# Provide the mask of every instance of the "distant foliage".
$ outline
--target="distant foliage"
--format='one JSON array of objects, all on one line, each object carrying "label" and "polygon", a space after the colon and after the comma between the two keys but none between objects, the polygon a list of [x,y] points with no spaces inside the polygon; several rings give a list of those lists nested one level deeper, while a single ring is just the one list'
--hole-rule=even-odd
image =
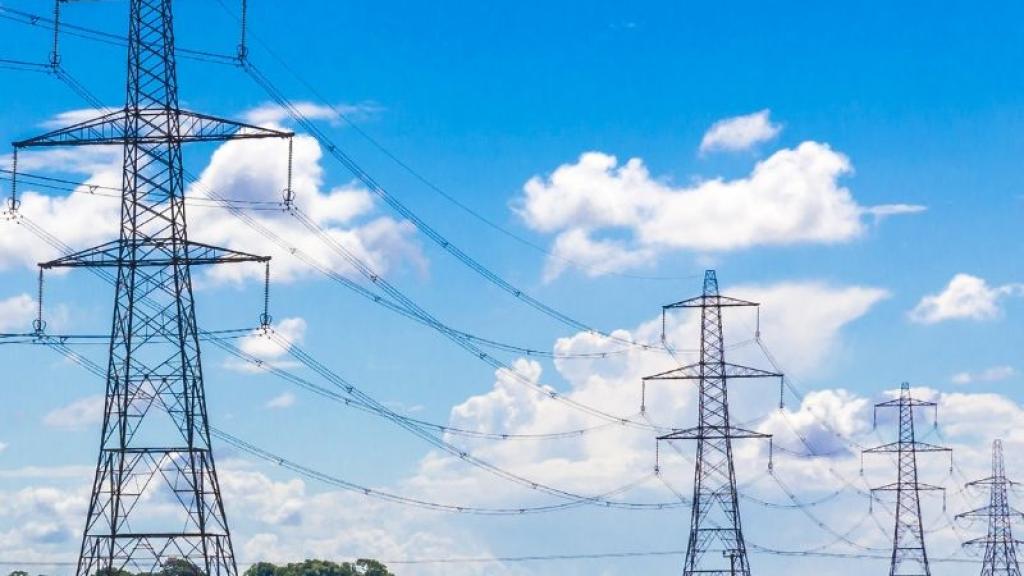
[{"label": "distant foliage", "polygon": [[319,560],[312,560],[280,566],[268,563],[258,563],[252,566],[245,572],[243,576],[395,576],[386,566],[374,560],[360,559],[353,563],[346,562],[340,564],[332,562]]},{"label": "distant foliage", "polygon": [[[340,564],[328,561],[312,560],[281,566],[263,562],[255,564],[245,571],[244,576],[395,576],[380,562],[367,559],[360,559],[353,563],[345,562]],[[197,566],[186,561],[177,559],[165,562],[163,569],[154,575],[115,570],[102,570],[97,572],[95,576],[203,576],[203,571]],[[7,576],[32,576],[26,571],[13,571]]]}]

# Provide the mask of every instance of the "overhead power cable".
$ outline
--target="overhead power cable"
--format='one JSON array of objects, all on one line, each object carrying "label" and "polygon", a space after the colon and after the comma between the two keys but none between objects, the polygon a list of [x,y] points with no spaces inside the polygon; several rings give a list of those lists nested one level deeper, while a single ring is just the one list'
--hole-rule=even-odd
[{"label": "overhead power cable", "polygon": [[[684,502],[677,503],[639,504],[615,501],[608,498],[633,489],[649,480],[653,473],[615,489],[596,496],[574,498],[569,502],[556,505],[525,507],[491,508],[443,504],[421,499],[406,497],[356,484],[296,463],[271,453],[221,430],[210,428],[213,434],[229,444],[249,454],[310,478],[351,491],[392,502],[440,511],[455,512],[484,515],[519,515],[558,511],[596,503],[602,507],[632,510],[659,510],[688,505]],[[94,362],[82,356],[60,341],[42,336],[41,340],[49,347],[98,377],[106,379],[106,370]],[[543,488],[542,484],[532,483],[534,489]]]},{"label": "overhead power cable", "polygon": [[[447,326],[406,309],[406,308],[385,300],[375,293],[359,286],[343,275],[337,274],[311,258],[254,219],[243,216],[243,212],[260,211],[284,212],[281,202],[229,199],[220,197],[214,198],[203,196],[186,196],[187,203],[204,207],[214,207],[235,210],[233,215],[266,238],[319,272],[375,303],[430,327],[441,328],[482,346],[529,357],[537,357],[561,360],[582,359],[603,359],[630,353],[629,348],[595,352],[561,353],[515,345],[479,336]],[[91,195],[120,199],[120,191],[116,188],[39,175],[4,169],[0,169],[0,181],[10,182],[16,177],[19,184],[26,184],[69,192],[83,190]]]},{"label": "overhead power cable", "polygon": [[[611,421],[619,421],[631,426],[644,428],[645,424],[624,419],[573,400],[552,390],[540,386],[514,367],[479,349],[477,343],[461,337],[464,333],[452,329],[428,315],[420,308],[411,312],[481,360],[495,368],[507,371],[515,380],[529,387],[543,391],[552,399],[565,403],[581,411]],[[358,263],[357,269],[378,286],[383,285],[383,279],[336,242],[331,242],[335,248],[347,253],[353,263]],[[278,236],[237,208],[227,206],[228,210],[265,236],[272,239]],[[586,331],[647,350],[663,350],[659,345],[639,344],[630,340],[590,329],[577,322]],[[328,277],[341,282],[351,288],[354,284],[342,275],[326,269],[322,266],[315,266],[320,272],[327,272]],[[99,108],[101,105],[96,98],[85,91],[82,97]],[[282,244],[292,255],[301,256],[297,247]],[[186,175],[195,185],[201,185],[197,178],[186,171]],[[210,197],[224,200],[212,190],[205,190]],[[308,257],[303,260],[313,266],[315,261]],[[374,302],[382,303],[381,297],[373,295]],[[317,131],[316,126],[306,119],[310,127]],[[71,78],[66,71],[61,77]],[[365,289],[356,289],[365,294]],[[298,110],[294,110],[295,114],[301,115]]]},{"label": "overhead power cable", "polygon": [[[283,94],[253,63],[232,57],[229,62],[240,65],[267,92],[269,96],[324,146],[330,154],[351,172],[356,178],[400,215],[416,225],[418,229],[446,251],[490,282],[506,292],[546,315],[576,330],[597,334],[616,341],[646,349],[659,349],[660,345],[637,342],[600,331],[545,304],[515,286],[468,255],[442,235],[385,189],[336,145],[322,130],[291,103]],[[51,19],[17,10],[19,15],[30,20],[52,23]],[[85,27],[74,27],[79,30]]]},{"label": "overhead power cable", "polygon": [[[646,509],[663,509],[675,504],[612,501],[598,497],[589,497],[534,481],[485,461],[404,419],[396,418],[393,422],[436,447],[465,462],[510,482],[518,484],[532,490],[562,498],[571,501],[581,501],[601,507],[641,510]],[[338,379],[331,382],[366,405],[380,409],[380,413],[389,417],[392,412],[370,396],[363,393],[339,376],[333,375]],[[38,235],[45,241],[56,247],[64,253],[70,253],[70,249],[59,240],[27,219],[30,229],[36,229]],[[214,344],[244,356],[246,353],[222,340],[213,340]],[[91,270],[108,282],[117,282],[110,273],[101,268],[91,268]],[[137,301],[142,305],[156,307],[147,297]],[[338,396],[321,387],[316,387],[323,394],[330,396]],[[320,374],[332,374],[327,370]],[[338,400],[345,402],[344,398]]]},{"label": "overhead power cable", "polygon": [[[338,401],[345,406],[352,407],[373,413],[387,418],[405,421],[420,427],[432,429],[439,433],[478,439],[503,440],[545,440],[571,438],[620,426],[620,422],[607,422],[587,428],[543,434],[486,433],[451,426],[432,423],[400,414],[375,401],[372,407],[350,398],[335,394],[303,378],[243,351],[236,346],[227,344],[222,338],[214,338],[210,341],[229,354],[257,369],[262,370],[323,397]],[[68,253],[70,248],[54,236],[22,214],[17,221],[39,238],[62,253]],[[103,275],[103,270],[93,270],[108,282],[114,282],[113,276]],[[336,382],[340,380],[340,376],[329,372],[332,380]],[[318,370],[322,371],[327,368],[318,362]],[[347,389],[350,385],[346,383],[342,389]],[[262,333],[262,329],[251,333]]]},{"label": "overhead power cable", "polygon": [[[119,188],[91,183],[81,182],[19,171],[15,174],[13,170],[0,168],[0,181],[9,183],[16,178],[19,186],[30,186],[48,190],[72,193],[79,192],[102,198],[121,199],[123,194]],[[284,212],[284,206],[282,202],[239,199],[216,200],[199,196],[185,196],[186,205],[198,207],[224,207],[229,204],[249,210],[270,210],[278,212]]]},{"label": "overhead power cable", "polygon": [[[118,47],[127,47],[128,43],[124,36],[62,21],[60,25],[60,33],[92,41]],[[55,22],[53,18],[0,5],[0,19],[4,19],[33,27],[53,29]],[[200,50],[178,47],[175,53],[188,59],[225,65],[235,65],[237,59],[233,56]]]},{"label": "overhead power cable", "polygon": [[386,189],[329,138],[327,134],[290,102],[276,86],[251,62],[243,61],[243,68],[274,102],[290,115],[292,119],[318,140],[328,153],[353,174],[360,183],[382,200],[398,214],[412,223],[426,236],[436,244],[487,281],[538,311],[573,329],[602,336],[611,340],[646,349],[658,349],[661,345],[638,342],[599,330],[549,306],[509,282],[470,256],[424,220]]},{"label": "overhead power cable", "polygon": [[[668,550],[622,551],[588,553],[538,554],[509,556],[422,558],[385,559],[380,562],[386,565],[463,564],[521,563],[585,560],[597,560],[664,557],[680,557],[685,555],[686,551],[682,549]],[[753,553],[772,556],[856,560],[889,560],[888,556],[873,554],[829,552],[812,552],[796,550],[782,550],[747,542]],[[76,566],[77,562],[64,560],[46,561],[26,560],[22,561],[2,559],[0,565],[5,566],[46,567]],[[930,558],[934,563],[964,564],[980,564],[982,560],[950,557]]]},{"label": "overhead power cable", "polygon": [[[235,346],[214,341],[222,350],[254,368],[278,377],[326,399],[392,420],[403,421],[418,427],[432,430],[440,434],[478,439],[506,441],[511,440],[548,440],[574,438],[622,426],[616,422],[607,422],[590,427],[550,433],[520,434],[476,431],[430,422],[399,413],[355,388],[346,380],[306,353],[299,353],[297,346],[293,349],[288,345],[282,345],[279,340],[273,343],[290,355],[297,361],[335,385],[342,393],[334,392],[280,367],[274,365],[246,352]],[[359,398],[364,396],[370,398],[369,402]],[[358,392],[358,397],[353,393]]]},{"label": "overhead power cable", "polygon": [[[492,220],[459,199],[405,161],[369,133],[346,113],[329,100],[309,81],[304,78],[286,59],[281,56],[258,34],[250,33],[267,53],[279,64],[299,83],[316,98],[318,104],[326,107],[339,119],[377,150],[400,168],[433,192],[474,219],[502,235],[534,251],[582,270],[592,270],[596,268],[562,256]],[[655,276],[606,271],[608,275],[639,280],[670,281],[688,280],[702,277],[702,273],[679,276]],[[240,16],[229,8],[223,0],[216,0],[226,13],[240,21]]]}]

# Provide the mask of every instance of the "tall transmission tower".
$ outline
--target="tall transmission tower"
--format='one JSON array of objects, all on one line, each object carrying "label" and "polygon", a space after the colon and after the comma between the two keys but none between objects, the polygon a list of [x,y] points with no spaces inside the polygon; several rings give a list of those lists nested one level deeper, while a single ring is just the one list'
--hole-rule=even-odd
[{"label": "tall transmission tower", "polygon": [[678,429],[659,437],[658,441],[697,440],[697,446],[690,530],[683,576],[699,575],[718,576],[751,575],[742,529],[738,502],[732,444],[732,440],[752,438],[771,439],[770,435],[735,427],[730,424],[728,380],[767,377],[782,378],[781,374],[725,362],[723,308],[754,307],[759,304],[720,295],[716,272],[710,269],[705,275],[702,295],[663,307],[663,326],[665,314],[676,309],[699,309],[701,314],[701,349],[699,362],[645,378],[644,387],[651,381],[672,380],[697,381],[699,386],[698,399],[698,426],[686,429]]},{"label": "tall transmission tower", "polygon": [[951,449],[918,441],[915,435],[915,408],[931,408],[937,411],[937,405],[933,402],[912,398],[909,383],[902,383],[899,398],[876,404],[875,417],[880,408],[896,408],[899,413],[899,439],[895,442],[864,450],[864,454],[877,454],[890,453],[897,454],[898,476],[895,483],[875,488],[871,492],[895,492],[897,496],[890,569],[889,576],[930,576],[931,572],[925,544],[921,514],[920,493],[924,491],[944,491],[944,488],[918,482],[917,453],[943,452],[952,453]]},{"label": "tall transmission tower", "polygon": [[984,561],[980,576],[1021,576],[1017,558],[1016,546],[1019,542],[1014,539],[1012,531],[1012,522],[1024,518],[1024,514],[1013,509],[1009,504],[1008,493],[1009,488],[1017,484],[1006,477],[1003,455],[1002,441],[998,439],[992,443],[992,471],[989,477],[966,484],[970,487],[984,486],[989,488],[989,502],[987,506],[958,515],[957,518],[987,518],[988,527],[986,536],[965,543],[965,545],[984,546]]},{"label": "tall transmission tower", "polygon": [[91,267],[116,268],[116,284],[101,444],[77,570],[78,576],[123,573],[157,573],[169,562],[187,562],[207,576],[238,574],[212,452],[191,273],[192,266],[246,262],[267,262],[269,258],[190,241],[186,224],[182,144],[252,138],[290,138],[294,135],[179,109],[171,0],[130,0],[128,35],[127,102],[122,109],[15,144],[15,150],[59,146],[117,145],[124,148],[120,238],[41,265],[41,269]]}]

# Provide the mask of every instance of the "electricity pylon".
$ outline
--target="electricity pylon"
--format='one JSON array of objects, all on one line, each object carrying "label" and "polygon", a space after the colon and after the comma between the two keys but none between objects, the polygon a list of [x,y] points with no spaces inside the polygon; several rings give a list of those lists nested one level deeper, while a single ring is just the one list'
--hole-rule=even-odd
[{"label": "electricity pylon", "polygon": [[123,147],[123,169],[120,237],[116,240],[40,265],[43,269],[89,267],[116,268],[116,286],[101,444],[77,570],[78,575],[158,572],[169,562],[187,562],[207,576],[235,576],[237,569],[212,452],[191,275],[191,266],[241,262],[267,262],[268,258],[191,241],[187,233],[182,143],[215,142],[246,138],[290,138],[294,135],[186,111],[179,108],[171,0],[130,0],[128,35],[127,102],[122,109],[15,144],[15,149],[63,146],[116,145]]},{"label": "electricity pylon", "polygon": [[1012,522],[1024,518],[1024,514],[1013,509],[1009,504],[1008,489],[1017,484],[1006,477],[1003,455],[1002,441],[998,439],[992,443],[992,474],[987,478],[969,483],[969,487],[984,486],[989,488],[989,505],[960,515],[956,518],[987,518],[988,527],[986,536],[965,543],[965,546],[984,546],[984,561],[980,576],[1022,576],[1017,559],[1016,546],[1019,542],[1013,538]]},{"label": "electricity pylon", "polygon": [[730,423],[728,392],[728,380],[765,377],[782,378],[781,374],[725,362],[722,308],[759,306],[755,303],[720,295],[715,271],[708,270],[705,277],[702,296],[663,306],[663,316],[672,309],[699,309],[701,313],[701,353],[699,362],[645,378],[643,382],[666,380],[698,381],[698,424],[695,428],[678,429],[659,437],[658,441],[697,440],[697,446],[690,531],[683,575],[730,576],[750,576],[750,569],[741,524],[732,447],[732,440],[749,438],[770,439],[770,435],[734,427]]},{"label": "electricity pylon", "polygon": [[944,491],[944,488],[918,482],[917,453],[942,452],[952,453],[951,449],[918,441],[915,435],[914,409],[928,407],[938,410],[934,402],[919,400],[912,397],[908,383],[903,383],[898,398],[875,405],[876,422],[878,408],[896,408],[899,412],[899,440],[895,442],[864,450],[863,454],[896,453],[898,461],[898,475],[897,482],[872,489],[872,493],[881,491],[896,492],[897,499],[889,576],[930,576],[931,572],[926,549],[921,514],[920,491]]}]

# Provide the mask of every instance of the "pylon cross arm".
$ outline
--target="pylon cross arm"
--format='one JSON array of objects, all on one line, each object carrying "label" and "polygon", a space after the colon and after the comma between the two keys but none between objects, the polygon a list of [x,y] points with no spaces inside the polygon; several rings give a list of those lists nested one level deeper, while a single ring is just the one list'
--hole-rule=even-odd
[{"label": "pylon cross arm", "polygon": [[915,441],[916,442],[895,442],[863,450],[864,454],[890,453],[894,453],[902,451],[927,452],[952,452],[951,448]]},{"label": "pylon cross arm", "polygon": [[271,258],[186,240],[169,239],[148,239],[140,241],[117,240],[51,261],[38,264],[42,269],[65,268],[110,267],[115,268],[122,265],[163,267],[176,264],[199,265],[252,262],[268,262]]},{"label": "pylon cross arm", "polygon": [[703,295],[663,306],[664,310],[684,308],[725,307],[758,307],[760,304],[753,302],[725,296],[717,295]]},{"label": "pylon cross arm", "polygon": [[[240,139],[291,138],[295,134],[291,132],[266,128],[188,111],[158,108],[136,110],[122,109],[67,127],[58,129],[36,137],[14,143],[15,148],[36,148],[43,147],[132,144],[156,144],[202,142],[215,142]],[[168,131],[167,126],[176,126],[178,130]]]},{"label": "pylon cross arm", "polygon": [[[968,540],[962,543],[962,547],[983,546],[989,546],[993,541],[987,536]],[[1005,542],[1006,544],[1023,545],[1024,541],[1013,539]]]},{"label": "pylon cross arm", "polygon": [[968,518],[986,518],[996,516],[1005,516],[1014,520],[1024,520],[1024,513],[1008,507],[1004,510],[993,509],[993,506],[985,506],[980,508],[955,515],[955,519]]},{"label": "pylon cross arm", "polygon": [[[731,363],[717,364],[709,364],[696,363],[646,377],[642,380],[648,381],[655,380],[698,380],[705,378],[723,377],[728,378],[783,378],[783,374]],[[714,373],[724,365],[724,373],[720,374]]]},{"label": "pylon cross arm", "polygon": [[1008,487],[1021,485],[1019,484],[1021,483],[1005,478],[990,477],[970,482],[966,484],[967,487],[990,486],[1001,484]]},{"label": "pylon cross arm", "polygon": [[934,402],[921,400],[913,398],[896,398],[891,400],[879,403],[875,405],[876,408],[887,407],[895,407],[895,408],[908,406],[913,407],[934,407],[938,405]]},{"label": "pylon cross arm", "polygon": [[658,440],[688,440],[711,439],[767,439],[772,438],[772,435],[735,427],[719,427],[706,426],[686,429],[674,430],[667,434],[658,437]]},{"label": "pylon cross arm", "polygon": [[871,492],[894,491],[945,491],[944,487],[916,482],[897,482],[870,489],[873,491]]}]

